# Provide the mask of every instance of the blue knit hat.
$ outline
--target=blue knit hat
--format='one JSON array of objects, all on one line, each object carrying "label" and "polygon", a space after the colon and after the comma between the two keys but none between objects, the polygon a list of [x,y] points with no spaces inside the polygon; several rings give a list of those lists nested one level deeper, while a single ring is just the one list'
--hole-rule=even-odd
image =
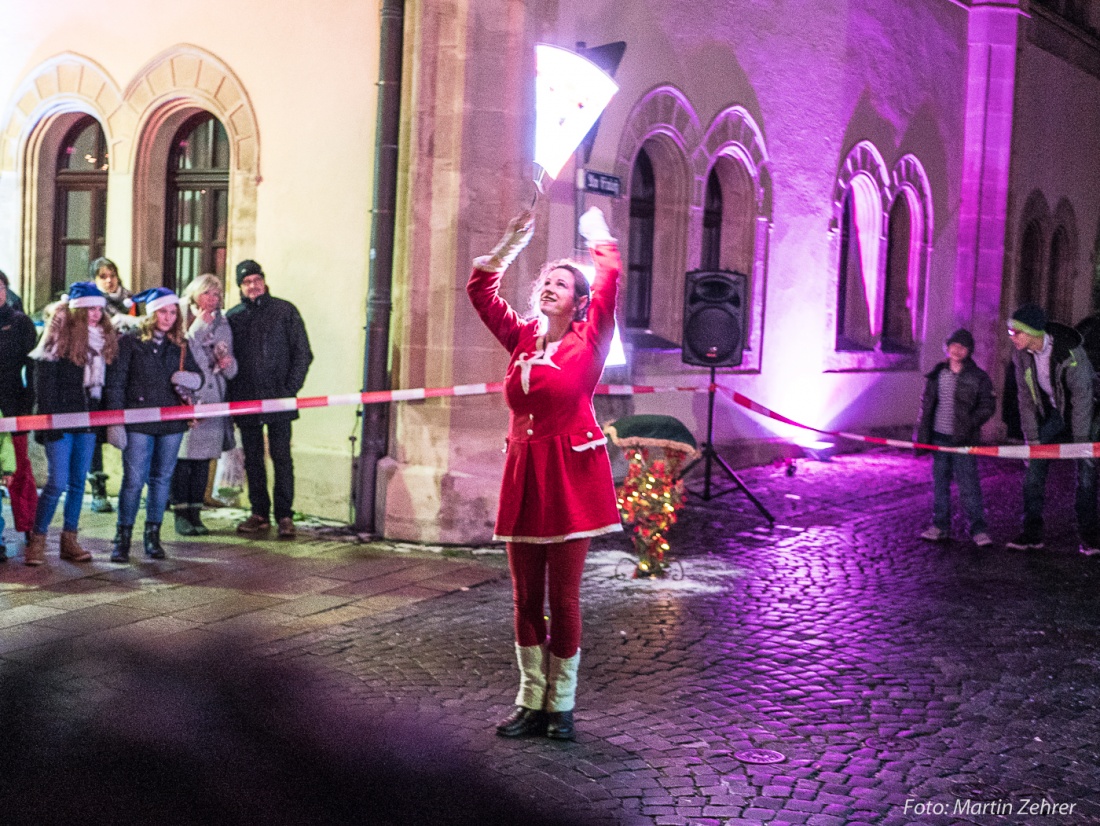
[{"label": "blue knit hat", "polygon": [[103,307],[106,305],[106,297],[93,282],[87,281],[83,282],[76,282],[69,286],[68,293],[60,299],[71,309]]},{"label": "blue knit hat", "polygon": [[129,307],[142,302],[145,306],[145,315],[152,315],[160,308],[180,304],[180,298],[170,289],[163,287],[154,287],[141,292],[124,301],[125,305]]},{"label": "blue knit hat", "polygon": [[1033,336],[1040,337],[1044,335],[1047,319],[1044,310],[1036,304],[1030,303],[1022,306],[1014,313],[1008,323],[1009,329]]}]

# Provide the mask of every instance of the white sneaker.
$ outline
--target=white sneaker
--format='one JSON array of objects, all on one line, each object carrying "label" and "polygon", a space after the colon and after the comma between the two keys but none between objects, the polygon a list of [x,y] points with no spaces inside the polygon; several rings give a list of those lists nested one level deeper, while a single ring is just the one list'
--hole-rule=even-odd
[{"label": "white sneaker", "polygon": [[946,532],[935,526],[931,526],[920,535],[923,539],[931,541],[940,541],[946,538]]},{"label": "white sneaker", "polygon": [[987,533],[983,532],[979,532],[973,535],[972,539],[975,545],[979,547],[986,547],[992,545],[993,541]]}]

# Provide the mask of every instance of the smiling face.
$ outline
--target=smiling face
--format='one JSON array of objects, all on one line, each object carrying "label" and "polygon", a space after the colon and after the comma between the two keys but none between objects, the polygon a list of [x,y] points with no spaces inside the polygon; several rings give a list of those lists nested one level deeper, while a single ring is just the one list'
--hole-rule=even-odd
[{"label": "smiling face", "polygon": [[166,333],[173,327],[178,316],[179,312],[178,305],[173,304],[168,306],[159,308],[155,312],[156,319],[155,324],[156,329]]},{"label": "smiling face", "polygon": [[575,283],[574,274],[570,270],[563,268],[556,268],[547,273],[538,284],[539,308],[542,313],[549,317],[564,317],[572,319],[576,311]]}]

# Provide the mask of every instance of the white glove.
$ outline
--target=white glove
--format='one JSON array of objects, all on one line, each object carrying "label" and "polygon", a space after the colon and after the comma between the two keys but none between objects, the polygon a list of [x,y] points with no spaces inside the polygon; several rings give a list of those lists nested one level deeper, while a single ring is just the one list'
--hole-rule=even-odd
[{"label": "white glove", "polygon": [[180,388],[193,391],[198,389],[202,386],[203,380],[200,374],[193,372],[180,370],[173,373],[170,380],[173,385]]},{"label": "white glove", "polygon": [[510,221],[505,233],[487,258],[483,257],[474,260],[480,269],[493,272],[503,272],[515,259],[528,243],[533,235],[534,227],[534,218],[530,210],[525,210]]},{"label": "white glove", "polygon": [[580,234],[590,247],[603,243],[612,242],[616,240],[611,234],[602,211],[596,207],[591,207],[579,218],[578,229]]},{"label": "white glove", "polygon": [[111,425],[107,427],[107,437],[108,443],[121,451],[126,449],[128,439],[126,429],[124,425]]}]

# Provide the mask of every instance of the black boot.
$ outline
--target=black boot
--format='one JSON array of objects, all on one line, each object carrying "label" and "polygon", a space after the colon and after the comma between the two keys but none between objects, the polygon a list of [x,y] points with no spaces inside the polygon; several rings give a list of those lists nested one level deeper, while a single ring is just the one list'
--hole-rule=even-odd
[{"label": "black boot", "polygon": [[107,474],[100,472],[89,474],[90,485],[92,493],[92,498],[91,511],[98,513],[112,513],[114,509],[107,497],[106,484]]},{"label": "black boot", "polygon": [[573,740],[575,737],[575,724],[573,710],[567,711],[555,712],[547,712],[547,721],[546,736],[551,739],[560,740]]},{"label": "black boot", "polygon": [[133,526],[128,526],[118,525],[116,528],[116,534],[113,541],[112,550],[110,561],[117,563],[129,563],[129,558]]},{"label": "black boot", "polygon": [[546,733],[547,725],[547,713],[540,709],[532,709],[521,706],[517,706],[511,714],[497,725],[496,732],[499,736],[512,738],[530,735],[542,735]]},{"label": "black boot", "polygon": [[199,534],[191,518],[191,510],[190,506],[182,505],[174,505],[174,523],[175,531],[178,536],[194,536]]},{"label": "black boot", "polygon": [[159,560],[166,558],[166,553],[160,542],[160,523],[145,523],[143,542],[145,555],[150,558]]},{"label": "black boot", "polygon": [[194,535],[199,536],[204,536],[210,533],[209,529],[205,526],[201,519],[201,514],[202,504],[190,506],[187,512],[187,516],[194,530]]}]

